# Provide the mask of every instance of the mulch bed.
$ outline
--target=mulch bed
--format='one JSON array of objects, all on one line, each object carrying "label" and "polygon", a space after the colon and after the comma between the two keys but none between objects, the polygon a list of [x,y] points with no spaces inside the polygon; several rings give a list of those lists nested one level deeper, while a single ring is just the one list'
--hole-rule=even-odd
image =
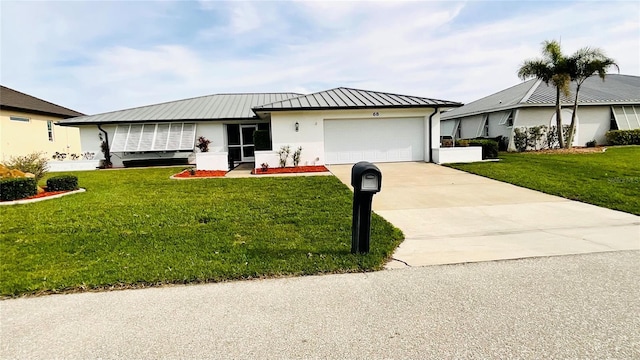
[{"label": "mulch bed", "polygon": [[[72,191],[76,191],[74,190],[69,190],[65,191],[47,191],[28,197],[14,200],[14,201],[25,200],[29,200],[43,198],[65,193]],[[1,201],[4,202],[9,202],[7,201]]]},{"label": "mulch bed", "polygon": [[263,170],[259,168],[258,169],[254,169],[251,173],[256,175],[271,174],[296,173],[322,172],[329,171],[325,166],[299,166],[297,167],[275,168],[268,168],[267,170]]},{"label": "mulch bed", "polygon": [[531,153],[542,154],[572,154],[593,153],[597,153],[606,151],[606,147],[602,146],[595,147],[573,147],[570,149],[549,149],[543,150],[531,151]]},{"label": "mulch bed", "polygon": [[196,170],[194,175],[193,176],[189,170],[185,170],[181,172],[173,176],[173,177],[178,178],[199,178],[220,177],[224,177],[228,171],[201,170]]}]

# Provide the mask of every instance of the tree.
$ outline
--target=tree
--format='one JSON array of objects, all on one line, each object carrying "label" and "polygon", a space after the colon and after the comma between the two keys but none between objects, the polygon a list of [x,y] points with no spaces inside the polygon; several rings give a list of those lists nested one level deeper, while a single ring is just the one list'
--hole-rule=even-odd
[{"label": "tree", "polygon": [[597,73],[600,78],[604,81],[608,68],[614,66],[619,72],[619,67],[613,59],[607,57],[601,49],[585,47],[575,52],[572,56],[567,59],[571,80],[576,83],[575,97],[573,107],[572,119],[570,124],[566,144],[566,148],[571,148],[575,131],[579,96],[580,89],[582,85],[588,78]]},{"label": "tree", "polygon": [[567,58],[561,51],[561,45],[555,40],[550,41],[544,41],[542,44],[542,58],[525,60],[518,71],[518,77],[524,80],[531,78],[536,78],[548,85],[551,83],[556,88],[556,100],[555,107],[557,128],[560,147],[564,147],[564,138],[562,129],[561,110],[561,93],[569,97],[569,86],[571,79]]}]

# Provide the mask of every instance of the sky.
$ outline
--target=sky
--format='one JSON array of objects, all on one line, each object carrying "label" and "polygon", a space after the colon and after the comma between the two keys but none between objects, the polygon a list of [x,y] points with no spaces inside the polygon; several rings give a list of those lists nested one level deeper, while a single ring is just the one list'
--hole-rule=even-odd
[{"label": "sky", "polygon": [[94,114],[218,93],[273,92],[311,93],[338,87],[348,87],[468,103],[521,82],[515,73],[524,60],[538,57],[544,40],[560,40],[564,53],[569,54],[585,46],[598,47],[618,62],[621,74],[640,75],[640,1],[552,1],[409,1],[343,2],[329,1],[13,1],[0,0],[0,84],[86,114]]}]

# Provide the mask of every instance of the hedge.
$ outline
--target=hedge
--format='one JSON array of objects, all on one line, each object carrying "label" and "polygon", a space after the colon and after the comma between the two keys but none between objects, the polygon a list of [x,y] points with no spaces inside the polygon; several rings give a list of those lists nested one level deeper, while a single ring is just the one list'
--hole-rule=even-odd
[{"label": "hedge", "polygon": [[10,178],[6,179],[0,179],[0,201],[11,201],[26,198],[37,194],[37,183],[35,178]]},{"label": "hedge", "polygon": [[494,140],[486,139],[473,139],[468,141],[469,146],[482,146],[482,159],[494,159],[498,158],[498,142]]},{"label": "hedge", "polygon": [[607,141],[608,145],[640,145],[640,129],[636,129],[632,130],[615,130],[609,131],[605,134]]},{"label": "hedge", "polygon": [[61,191],[76,190],[78,187],[78,177],[71,175],[62,175],[60,176],[52,177],[47,180],[47,191]]}]

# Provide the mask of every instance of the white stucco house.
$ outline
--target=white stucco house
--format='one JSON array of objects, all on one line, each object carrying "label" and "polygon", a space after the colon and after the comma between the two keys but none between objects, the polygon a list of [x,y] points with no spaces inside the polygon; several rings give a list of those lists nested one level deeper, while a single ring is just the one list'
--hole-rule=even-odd
[{"label": "white stucco house", "polygon": [[[457,102],[340,87],[307,95],[294,93],[218,94],[105,113],[62,120],[59,125],[79,127],[83,151],[99,152],[102,141],[108,141],[114,167],[133,165],[137,161],[164,163],[193,163],[197,154],[196,139],[202,136],[210,141],[208,156],[216,159],[209,161],[208,169],[228,171],[229,163],[254,162],[256,167],[265,162],[271,167],[279,167],[277,152],[281,146],[302,147],[300,165],[350,164],[363,160],[375,162],[418,161],[435,161],[438,155],[440,132],[440,112],[463,105]],[[268,130],[273,148],[268,151],[254,151],[253,134],[257,130]]]},{"label": "white stucco house", "polygon": [[[503,136],[509,139],[509,148],[514,150],[513,137],[515,128],[525,128],[542,125],[555,126],[555,89],[538,80],[532,79],[447,112],[441,114],[441,136],[457,139],[469,139],[479,137],[493,137]],[[606,143],[605,133],[610,130],[640,129],[640,77],[628,75],[608,74],[603,82],[597,75],[587,79],[580,89],[576,133],[573,146],[583,146],[591,140],[596,140],[598,144]],[[573,99],[575,95],[575,83],[572,84],[570,97],[562,97],[562,122],[567,125],[571,122]]]}]

